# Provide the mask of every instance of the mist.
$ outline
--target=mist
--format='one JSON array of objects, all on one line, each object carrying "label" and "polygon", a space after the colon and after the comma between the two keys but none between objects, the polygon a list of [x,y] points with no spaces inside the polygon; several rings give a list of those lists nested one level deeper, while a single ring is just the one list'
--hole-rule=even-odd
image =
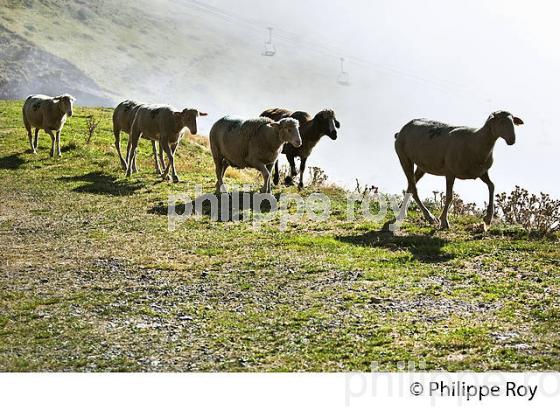
[{"label": "mist", "polygon": [[[209,0],[202,3],[182,2],[187,9],[202,4],[212,6],[224,12],[210,16],[222,25],[225,44],[250,55],[251,79],[245,76],[247,62],[230,57],[207,78],[205,88],[212,95],[221,94],[219,101],[207,101],[216,119],[223,114],[256,115],[265,108],[277,106],[314,112],[324,107],[334,107],[342,124],[339,139],[334,142],[326,139],[319,144],[308,164],[323,167],[332,181],[353,187],[355,178],[389,192],[400,192],[405,186],[405,179],[393,149],[393,136],[409,119],[425,117],[461,125],[482,126],[491,111],[505,109],[524,119],[526,125],[518,128],[518,143],[510,148],[500,139],[495,150],[495,164],[490,173],[500,191],[509,190],[518,185],[559,196],[560,190],[555,182],[558,172],[555,163],[560,145],[553,136],[557,96],[560,90],[556,77],[560,67],[560,54],[554,43],[560,33],[553,16],[557,16],[558,6],[553,2],[472,1],[467,3],[440,1],[317,1],[272,3],[243,0],[233,3],[223,0]],[[456,189],[466,199],[482,203],[486,198],[486,189],[481,181],[457,182]],[[428,177],[418,186],[424,196],[445,188],[443,178]],[[274,27],[273,39],[278,52],[273,58],[260,56],[269,26]],[[345,57],[345,70],[349,73],[350,87],[338,85],[339,57]],[[209,123],[202,126],[203,133],[209,130]],[[221,81],[224,76],[234,82]],[[222,89],[213,85],[221,82]]]},{"label": "mist", "polygon": [[[75,63],[108,91],[112,101],[127,98],[156,103],[168,103],[181,107],[195,107],[210,113],[208,119],[200,120],[199,132],[207,135],[213,122],[224,115],[256,116],[266,108],[281,107],[314,113],[324,108],[334,108],[341,125],[338,140],[322,139],[309,159],[308,165],[324,168],[330,181],[353,188],[357,178],[361,184],[376,185],[384,192],[399,193],[406,187],[405,178],[393,149],[394,135],[411,119],[424,117],[459,125],[481,127],[492,110],[508,110],[526,122],[517,129],[518,142],[509,148],[502,139],[496,143],[494,167],[489,171],[498,192],[509,191],[516,185],[560,197],[556,161],[560,146],[554,131],[560,86],[556,78],[560,68],[560,52],[556,44],[560,31],[556,20],[560,7],[553,1],[524,2],[520,1],[380,1],[354,0],[261,2],[254,0],[161,0],[140,2],[107,2],[101,7],[91,8],[92,19],[75,28],[83,38],[76,46],[45,42],[45,48]],[[486,186],[480,181],[458,181],[455,189],[464,199],[482,204],[487,198]],[[444,178],[427,176],[418,186],[422,197],[430,196],[434,190],[444,191]],[[268,37],[267,27],[273,27],[273,39],[277,53],[272,57],[263,56],[264,42]],[[102,30],[95,26],[103,14],[124,30]],[[350,84],[344,87],[337,82],[342,56]]]}]

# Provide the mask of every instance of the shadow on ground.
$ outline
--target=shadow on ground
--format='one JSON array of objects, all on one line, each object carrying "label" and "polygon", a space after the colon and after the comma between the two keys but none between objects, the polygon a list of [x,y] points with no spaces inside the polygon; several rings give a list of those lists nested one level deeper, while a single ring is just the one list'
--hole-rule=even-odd
[{"label": "shadow on ground", "polygon": [[453,259],[453,255],[442,251],[443,246],[449,241],[442,239],[427,235],[415,235],[399,236],[387,230],[382,230],[378,231],[371,231],[360,235],[340,236],[335,238],[342,242],[365,247],[381,247],[393,250],[404,249],[410,252],[415,260],[427,263],[433,263],[444,262]]},{"label": "shadow on ground", "polygon": [[78,147],[75,143],[71,142],[72,143],[66,144],[61,146],[61,152],[64,153],[77,149]]},{"label": "shadow on ground", "polygon": [[5,169],[10,170],[17,169],[22,165],[23,165],[25,161],[19,156],[22,154],[14,154],[0,158],[0,169]]},{"label": "shadow on ground", "polygon": [[[225,193],[218,195],[212,193],[204,194],[189,202],[181,201],[178,197],[174,210],[171,208],[171,213],[175,212],[179,216],[183,216],[186,208],[192,214],[200,215],[210,217],[211,220],[222,222],[241,221],[248,218],[247,213],[251,211],[261,214],[277,211],[279,207],[279,194],[264,194],[257,192],[239,192],[235,193]],[[161,202],[151,208],[148,212],[153,214],[162,215],[168,215],[170,211],[168,202]]]},{"label": "shadow on ground", "polygon": [[88,183],[72,189],[76,192],[82,192],[105,195],[120,196],[126,196],[131,195],[139,189],[143,188],[143,184],[137,182],[133,183],[126,181],[118,180],[113,176],[105,174],[101,172],[92,172],[87,174],[69,177],[60,177],[59,180],[67,182],[82,181]]}]

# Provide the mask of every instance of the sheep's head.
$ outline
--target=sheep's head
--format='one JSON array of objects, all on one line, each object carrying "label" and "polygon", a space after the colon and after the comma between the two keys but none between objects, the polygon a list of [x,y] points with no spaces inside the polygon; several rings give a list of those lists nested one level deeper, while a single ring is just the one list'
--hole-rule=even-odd
[{"label": "sheep's head", "polygon": [[333,140],[337,140],[337,129],[340,128],[340,124],[336,117],[335,112],[331,109],[325,109],[316,114],[314,118],[314,122],[315,122],[321,135],[326,135]]},{"label": "sheep's head", "polygon": [[524,124],[524,122],[519,118],[506,111],[496,111],[490,115],[487,121],[489,125],[492,135],[496,138],[503,138],[509,146],[515,144],[516,138],[514,126]]},{"label": "sheep's head", "polygon": [[73,103],[75,100],[75,98],[68,94],[65,94],[58,96],[53,99],[53,102],[58,105],[59,108],[62,113],[65,114],[70,117],[73,115]]},{"label": "sheep's head", "polygon": [[301,137],[299,131],[299,122],[292,118],[285,118],[277,122],[272,122],[270,125],[278,130],[280,139],[284,142],[290,143],[296,148],[301,146],[302,142]]},{"label": "sheep's head", "polygon": [[197,118],[200,116],[207,116],[207,113],[201,112],[196,109],[191,109],[187,108],[180,112],[175,112],[174,114],[177,121],[180,125],[189,129],[190,133],[194,135],[198,133],[197,126]]}]

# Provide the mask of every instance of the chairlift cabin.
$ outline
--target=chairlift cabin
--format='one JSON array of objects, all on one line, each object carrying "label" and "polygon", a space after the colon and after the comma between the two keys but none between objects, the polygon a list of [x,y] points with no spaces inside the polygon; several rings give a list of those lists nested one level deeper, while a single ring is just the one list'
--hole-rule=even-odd
[{"label": "chairlift cabin", "polygon": [[349,75],[344,69],[344,58],[340,58],[340,65],[341,69],[339,74],[338,77],[337,82],[341,85],[345,86],[349,86],[350,84],[349,79]]},{"label": "chairlift cabin", "polygon": [[269,38],[267,42],[266,40],[264,44],[265,45],[264,52],[261,54],[264,56],[271,57],[275,55],[276,53],[276,48],[273,42],[272,41],[272,32],[273,28],[272,27],[268,27],[269,34]]}]

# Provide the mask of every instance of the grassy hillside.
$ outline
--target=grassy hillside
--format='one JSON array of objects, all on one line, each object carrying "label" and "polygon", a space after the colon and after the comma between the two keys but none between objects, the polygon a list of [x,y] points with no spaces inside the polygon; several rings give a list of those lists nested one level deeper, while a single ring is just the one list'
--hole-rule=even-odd
[{"label": "grassy hillside", "polygon": [[[273,59],[262,58],[261,54],[266,34],[264,22],[261,33],[256,33],[254,27],[244,28],[233,22],[227,22],[188,3],[174,0],[157,1],[157,5],[147,0],[100,1],[90,2],[79,0],[0,0],[0,25],[43,50],[70,62],[100,85],[110,99],[117,101],[124,98],[131,98],[177,104],[204,105],[205,110],[215,111],[215,107],[237,106],[237,113],[247,109],[254,115],[266,108],[260,104],[244,107],[229,96],[243,94],[246,100],[269,101],[277,104],[285,103],[282,98],[289,90],[293,92],[304,84],[327,101],[327,97],[333,98],[334,78],[337,67],[337,59],[332,60],[333,73],[316,73],[325,62],[298,50],[280,53]],[[302,72],[309,74],[309,78],[302,78]],[[293,98],[291,103],[301,103]]]},{"label": "grassy hillside", "polygon": [[[255,232],[250,222],[213,222],[207,217],[189,220],[169,233],[165,206],[169,192],[193,192],[193,184],[202,184],[207,192],[214,191],[213,163],[202,138],[191,138],[178,149],[178,169],[184,183],[174,184],[159,182],[152,170],[149,143],[141,143],[140,173],[127,180],[119,168],[110,130],[110,110],[77,108],[62,133],[63,157],[49,159],[50,139],[41,133],[38,155],[30,155],[20,117],[21,102],[0,102],[0,335],[0,371],[197,371],[315,371],[368,370],[374,361],[384,370],[396,370],[398,360],[425,361],[427,369],[464,370],[560,370],[559,300],[560,280],[560,253],[557,242],[530,240],[497,226],[484,235],[471,233],[472,218],[452,219],[455,228],[448,232],[435,231],[412,216],[396,236],[378,234],[379,225],[362,220],[346,222],[344,192],[334,187],[305,189],[305,196],[318,189],[333,200],[334,214],[325,222],[299,221],[281,233],[276,218]],[[85,116],[92,114],[102,118],[100,129],[89,146],[85,141]],[[255,173],[232,171],[226,181],[259,183]]]},{"label": "grassy hillside", "polygon": [[75,96],[82,104],[91,105],[101,105],[106,106],[111,105],[111,100],[105,97],[107,93],[100,89],[98,85],[75,66],[66,60],[49,53],[22,37],[6,29],[0,23],[0,99],[15,99],[24,98],[31,94],[42,93],[50,95],[60,95],[62,90]]}]

